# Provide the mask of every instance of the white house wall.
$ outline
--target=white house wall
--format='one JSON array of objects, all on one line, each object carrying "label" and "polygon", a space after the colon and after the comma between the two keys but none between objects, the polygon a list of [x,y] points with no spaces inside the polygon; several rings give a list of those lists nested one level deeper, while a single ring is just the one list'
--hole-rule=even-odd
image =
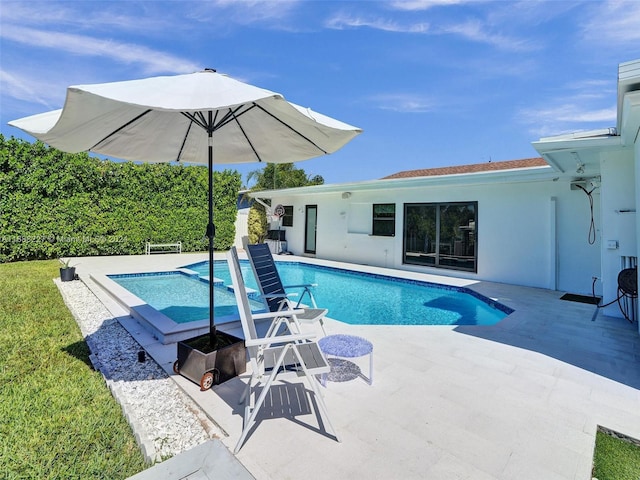
[{"label": "white house wall", "polygon": [[[636,211],[639,204],[640,206],[640,142],[636,139],[634,146],[634,157],[633,161],[634,167],[634,172],[635,196],[635,205]],[[640,222],[638,222],[636,216],[636,252],[640,251]],[[638,331],[640,334],[640,309],[638,305],[639,302],[636,302],[635,309],[635,318],[638,319]]]},{"label": "white house wall", "polygon": [[[601,225],[600,187],[592,191],[593,207],[593,230],[591,230],[591,212],[589,198],[583,190],[572,190],[570,186],[563,182],[558,185],[562,191],[559,195],[557,222],[557,253],[558,283],[556,289],[586,295],[592,295],[593,277],[599,277],[601,269],[600,256],[602,223]],[[596,285],[596,295],[601,285]],[[591,191],[593,187],[587,186],[587,190]]]},{"label": "white house wall", "polygon": [[[318,205],[316,257],[326,259],[395,268],[451,276],[562,290],[582,294],[591,294],[592,277],[600,274],[600,236],[598,230],[594,246],[587,243],[590,220],[588,199],[582,191],[571,190],[568,181],[547,181],[454,186],[427,186],[420,188],[390,189],[382,180],[379,189],[354,191],[348,199],[343,199],[341,193],[327,193],[275,198],[272,202],[294,206],[293,227],[286,228],[289,252],[304,254],[304,217],[305,205]],[[403,203],[462,202],[478,201],[478,273],[402,264],[403,240]],[[372,203],[396,203],[396,237],[381,237],[371,235]],[[596,227],[600,228],[599,195],[594,195]]]},{"label": "white house wall", "polygon": [[[603,229],[602,262],[602,283],[603,303],[609,303],[617,297],[617,277],[625,262],[625,257],[637,257],[635,198],[635,175],[632,149],[612,153],[602,153],[601,161]],[[615,304],[605,309],[605,314],[619,316],[619,306]]]}]

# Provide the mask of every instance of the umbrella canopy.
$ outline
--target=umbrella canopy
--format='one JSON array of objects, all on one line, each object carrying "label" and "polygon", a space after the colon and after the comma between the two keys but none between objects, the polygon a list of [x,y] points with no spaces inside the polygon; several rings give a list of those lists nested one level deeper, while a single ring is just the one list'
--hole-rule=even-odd
[{"label": "umbrella canopy", "polygon": [[282,95],[238,81],[209,69],[198,73],[110,83],[69,87],[63,109],[8,122],[51,146],[67,152],[89,151],[128,160],[151,162],[178,162],[208,164],[207,150],[209,133],[213,136],[215,162],[226,164],[256,162],[287,163],[305,160],[336,151],[360,133],[360,129],[286,101]]},{"label": "umbrella canopy", "polygon": [[[210,278],[213,279],[213,162],[228,164],[254,162],[289,163],[308,159],[335,152],[360,133],[360,129],[286,101],[281,94],[246,84],[209,69],[185,75],[155,77],[129,81],[68,87],[64,108],[8,122],[61,151],[73,153],[89,151],[126,160],[150,162],[178,162],[209,165],[209,177],[207,234],[209,241]],[[210,320],[212,344],[215,340],[213,285],[210,281]]]}]

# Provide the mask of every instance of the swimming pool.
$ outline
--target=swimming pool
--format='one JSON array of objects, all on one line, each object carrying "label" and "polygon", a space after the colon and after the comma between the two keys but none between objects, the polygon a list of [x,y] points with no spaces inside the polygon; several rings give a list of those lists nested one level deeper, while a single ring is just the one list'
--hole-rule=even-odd
[{"label": "swimming pool", "polygon": [[[209,284],[199,277],[179,272],[158,272],[156,273],[130,274],[109,275],[108,277],[147,303],[152,307],[178,323],[186,323],[209,318]],[[214,318],[233,316],[237,318],[238,311],[233,291],[229,290],[226,286],[220,284],[214,288]],[[262,302],[250,299],[251,308],[255,311],[264,309]]]},{"label": "swimming pool", "polygon": [[[285,285],[294,284],[315,283],[314,295],[319,306],[329,309],[329,317],[349,324],[370,325],[494,325],[514,310],[464,288],[451,287],[424,282],[358,272],[297,262],[278,261],[276,265]],[[140,289],[132,292],[153,306],[162,304],[161,311],[176,321],[188,322],[189,313],[197,313],[202,319],[208,316],[208,286],[200,277],[208,277],[208,262],[201,262],[183,267],[196,275],[192,278],[181,273],[189,282],[175,282],[160,275],[154,280],[152,275],[135,276],[124,284],[123,279],[111,277],[127,289]],[[215,315],[228,314],[235,304],[232,293],[226,291],[224,286],[232,283],[226,261],[216,261],[214,265],[214,277],[222,283],[215,290]],[[257,284],[248,261],[244,260],[240,263],[247,287],[257,290]],[[169,283],[167,289],[152,286],[156,280],[160,284]],[[262,303],[255,301],[251,308],[260,309]],[[145,291],[137,283],[150,285]],[[193,281],[201,284],[195,289]],[[182,313],[180,307],[186,307]]]}]

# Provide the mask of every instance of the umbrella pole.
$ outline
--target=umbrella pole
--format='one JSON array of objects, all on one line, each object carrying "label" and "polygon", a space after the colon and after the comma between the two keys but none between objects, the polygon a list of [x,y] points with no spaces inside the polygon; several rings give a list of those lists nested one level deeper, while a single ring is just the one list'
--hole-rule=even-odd
[{"label": "umbrella pole", "polygon": [[208,148],[208,215],[207,236],[209,240],[208,244],[209,262],[209,311],[210,343],[212,350],[216,349],[217,340],[216,329],[214,319],[214,245],[215,227],[213,223],[213,146],[212,113],[213,112],[209,111]]}]

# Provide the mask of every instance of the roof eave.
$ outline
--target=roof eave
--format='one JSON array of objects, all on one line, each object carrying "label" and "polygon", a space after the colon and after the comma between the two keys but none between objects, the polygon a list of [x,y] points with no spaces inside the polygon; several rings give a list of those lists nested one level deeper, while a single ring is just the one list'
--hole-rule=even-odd
[{"label": "roof eave", "polygon": [[621,146],[621,141],[619,136],[615,135],[602,136],[592,137],[594,136],[586,137],[570,138],[564,135],[554,137],[548,137],[542,138],[538,141],[532,143],[533,147],[544,157],[544,153],[565,150],[579,150],[589,148],[600,148],[604,149],[608,148]]},{"label": "roof eave", "polygon": [[327,194],[382,189],[407,189],[428,186],[475,185],[501,183],[505,182],[518,183],[524,182],[552,180],[556,174],[550,166],[533,167],[504,170],[445,175],[373,180],[360,182],[320,185],[278,190],[266,190],[249,193],[251,197],[269,198],[299,196],[314,194]]},{"label": "roof eave", "polygon": [[639,59],[619,64],[618,73],[618,84],[617,107],[617,125],[618,131],[621,131],[623,127],[623,119],[624,103],[626,94],[630,92],[640,90],[640,59]]}]

